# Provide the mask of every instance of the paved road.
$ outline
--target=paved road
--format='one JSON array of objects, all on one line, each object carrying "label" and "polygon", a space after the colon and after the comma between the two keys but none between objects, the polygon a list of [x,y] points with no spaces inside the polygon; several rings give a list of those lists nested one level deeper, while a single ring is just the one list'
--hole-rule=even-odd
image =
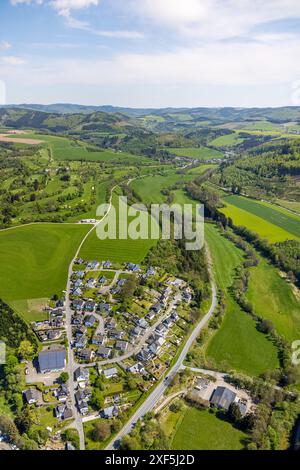
[{"label": "paved road", "polygon": [[198,324],[191,334],[174,366],[170,370],[168,375],[154,390],[117,435],[105,450],[110,450],[118,448],[121,439],[131,431],[139,419],[143,417],[148,412],[152,410],[156,404],[162,397],[166,390],[170,385],[173,378],[182,367],[185,358],[190,348],[197,337],[212,315],[217,305],[217,293],[215,284],[212,281],[212,300],[210,308],[207,313]]},{"label": "paved road", "polygon": [[67,371],[69,375],[69,386],[72,408],[74,419],[73,427],[75,427],[79,433],[80,445],[80,450],[84,450],[85,446],[84,433],[83,429],[82,418],[76,406],[75,399],[75,389],[76,385],[74,382],[74,372],[78,365],[75,360],[74,352],[71,346],[72,342],[72,313],[70,297],[71,289],[71,279],[73,271],[73,267],[83,245],[89,236],[105,218],[111,209],[112,203],[112,197],[115,186],[111,191],[109,205],[106,214],[101,219],[97,221],[87,233],[81,242],[69,267],[68,274],[68,278],[65,296],[66,320],[66,331],[68,342],[68,358]]},{"label": "paved road", "polygon": [[117,356],[113,358],[101,361],[94,362],[84,365],[87,367],[102,366],[119,362],[127,359],[137,354],[141,351],[144,346],[149,338],[155,331],[156,327],[164,321],[168,317],[175,306],[176,306],[178,298],[176,295],[173,300],[172,300],[164,314],[160,316],[158,320],[150,327],[146,331],[146,333],[142,336],[137,344],[132,348],[128,352],[121,356]]}]

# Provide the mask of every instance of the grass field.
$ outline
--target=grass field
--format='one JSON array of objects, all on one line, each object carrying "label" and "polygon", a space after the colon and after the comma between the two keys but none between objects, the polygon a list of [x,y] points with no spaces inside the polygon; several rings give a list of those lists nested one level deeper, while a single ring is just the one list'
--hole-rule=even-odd
[{"label": "grass field", "polygon": [[[124,262],[129,261],[139,263],[145,258],[150,248],[156,244],[157,240],[145,239],[139,239],[135,240],[131,239],[120,239],[118,229],[116,231],[117,239],[100,239],[95,229],[86,241],[81,250],[80,255],[83,258],[89,260],[94,259],[103,260],[108,259],[114,262]],[[118,228],[121,219],[121,223],[124,221],[124,217],[120,213],[118,206],[117,194],[114,194],[113,199],[113,205],[116,209],[116,214],[117,226]],[[108,216],[98,228],[106,230],[105,226],[109,221],[113,220],[113,211],[111,211]],[[155,221],[146,213],[141,213],[141,221],[148,221],[148,226],[152,220],[155,225]],[[120,207],[126,208],[125,204],[121,203]],[[131,217],[128,222],[132,222]]]},{"label": "grass field", "polygon": [[126,162],[126,164],[131,164],[149,163],[149,159],[144,157],[140,157],[124,152],[115,152],[111,150],[107,150],[95,149],[91,152],[88,145],[80,141],[75,141],[67,138],[47,135],[37,134],[33,132],[29,132],[18,136],[12,136],[11,141],[17,141],[21,139],[37,139],[50,147],[52,151],[52,155],[55,160],[62,161],[66,160],[100,162]]},{"label": "grass field", "polygon": [[217,365],[225,364],[230,368],[252,375],[258,375],[266,370],[275,369],[279,366],[277,351],[274,345],[269,341],[265,335],[257,331],[255,323],[252,318],[242,311],[230,295],[228,289],[232,284],[234,277],[234,270],[241,262],[243,258],[241,250],[237,249],[234,244],[224,238],[219,232],[215,226],[206,224],[206,238],[213,258],[215,275],[217,284],[225,292],[226,304],[226,312],[222,325],[212,337],[207,346],[206,351],[206,356],[213,359]]},{"label": "grass field", "polygon": [[178,174],[174,171],[171,171],[165,174],[154,176],[149,176],[135,180],[131,184],[131,186],[145,204],[163,203],[166,199],[166,196],[163,195],[161,191],[170,187],[179,181],[182,181],[182,179],[188,180],[193,178],[193,175],[182,175]]},{"label": "grass field", "polygon": [[209,142],[209,145],[217,147],[228,147],[237,145],[243,142],[244,139],[240,137],[238,133],[233,133],[227,135],[221,136]]},{"label": "grass field", "polygon": [[229,423],[220,419],[214,414],[206,410],[200,410],[193,407],[184,407],[186,408],[178,413],[169,412],[166,420],[163,425],[167,432],[170,428],[172,432],[171,439],[171,448],[174,450],[238,450],[242,449],[247,438],[246,434],[236,429]]},{"label": "grass field", "polygon": [[0,297],[9,302],[30,299],[37,299],[50,298],[54,293],[61,294],[66,285],[68,266],[81,240],[91,226],[48,224],[34,224],[0,232]]},{"label": "grass field", "polygon": [[300,338],[300,303],[296,298],[290,286],[285,280],[281,278],[277,270],[272,266],[268,264],[265,260],[261,259],[260,263],[257,267],[251,268],[251,273],[247,295],[247,297],[253,305],[255,311],[260,317],[268,319],[272,321],[278,333],[284,337],[288,341],[292,341]]},{"label": "grass field", "polygon": [[212,149],[205,147],[195,147],[193,148],[170,148],[169,151],[174,154],[178,156],[188,157],[197,159],[202,160],[208,160],[214,158],[218,159],[222,159],[224,156],[222,152],[214,149]]},{"label": "grass field", "polygon": [[[260,231],[260,227],[267,223],[272,224],[273,228],[272,233],[268,233],[269,237],[276,238],[277,235],[281,236],[279,229],[289,233],[285,235],[288,238],[300,238],[300,217],[284,209],[266,202],[259,201],[255,201],[251,199],[240,196],[233,195],[223,198],[225,203],[230,209],[226,208],[224,212],[228,214],[233,211],[232,206],[256,217],[260,218],[262,222],[258,223],[255,231]],[[231,218],[233,218],[234,224],[236,215]],[[246,224],[247,220],[244,220],[244,224]],[[242,212],[240,216],[242,218]]]},{"label": "grass field", "polygon": [[280,199],[276,200],[276,203],[283,207],[293,211],[299,214],[300,216],[300,202],[283,200],[284,199]]}]

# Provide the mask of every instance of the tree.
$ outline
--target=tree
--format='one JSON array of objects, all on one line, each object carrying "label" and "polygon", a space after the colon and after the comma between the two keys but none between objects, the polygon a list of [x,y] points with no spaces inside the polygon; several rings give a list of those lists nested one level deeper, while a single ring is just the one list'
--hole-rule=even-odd
[{"label": "tree", "polygon": [[20,437],[18,430],[16,426],[11,418],[5,415],[1,415],[0,418],[0,431],[4,434],[8,435],[9,439],[13,442],[16,442]]},{"label": "tree", "polygon": [[237,404],[233,402],[229,407],[228,411],[227,412],[227,417],[231,422],[235,424],[239,424],[242,418],[242,415],[239,408]]},{"label": "tree", "polygon": [[59,377],[59,381],[62,383],[67,383],[69,379],[69,375],[68,372],[62,372]]},{"label": "tree", "polygon": [[97,409],[99,409],[103,408],[104,402],[104,398],[100,390],[98,389],[94,389],[92,395],[90,402],[92,406],[93,406]]},{"label": "tree", "polygon": [[21,358],[26,360],[31,359],[34,353],[34,349],[33,346],[30,341],[26,340],[22,340],[20,344],[18,349],[18,353]]},{"label": "tree", "polygon": [[93,440],[93,441],[97,442],[107,440],[111,433],[111,425],[107,422],[103,422],[97,421],[94,425],[91,436]]}]

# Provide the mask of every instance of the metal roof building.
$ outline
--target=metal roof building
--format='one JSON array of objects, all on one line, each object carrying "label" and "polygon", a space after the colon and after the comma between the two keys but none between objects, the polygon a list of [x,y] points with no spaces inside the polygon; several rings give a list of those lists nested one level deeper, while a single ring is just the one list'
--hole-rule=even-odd
[{"label": "metal roof building", "polygon": [[58,371],[65,368],[66,358],[66,352],[65,348],[50,348],[41,352],[40,353],[38,359],[40,372],[42,373]]},{"label": "metal roof building", "polygon": [[223,409],[228,410],[232,402],[233,403],[234,402],[237,395],[232,391],[228,388],[219,386],[214,391],[212,396],[210,400],[211,403],[216,406]]}]

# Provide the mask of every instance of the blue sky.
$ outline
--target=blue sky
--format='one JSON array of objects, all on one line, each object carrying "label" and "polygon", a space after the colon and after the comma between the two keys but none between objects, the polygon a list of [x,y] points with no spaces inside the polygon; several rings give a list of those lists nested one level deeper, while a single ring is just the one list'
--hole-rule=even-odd
[{"label": "blue sky", "polygon": [[10,103],[42,103],[65,102],[96,105],[105,104],[136,107],[197,106],[269,106],[300,105],[300,0],[0,0],[0,100],[4,82],[6,89],[6,101]]}]

